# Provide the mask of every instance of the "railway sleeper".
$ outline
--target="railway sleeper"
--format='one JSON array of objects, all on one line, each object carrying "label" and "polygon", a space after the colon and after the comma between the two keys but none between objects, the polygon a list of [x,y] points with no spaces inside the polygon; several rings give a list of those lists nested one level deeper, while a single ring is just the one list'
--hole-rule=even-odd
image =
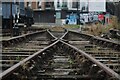
[{"label": "railway sleeper", "polygon": [[61,42],[58,42],[58,43],[54,45],[50,48],[42,52],[37,56],[33,58],[32,58],[19,67],[19,69],[15,71],[8,76],[5,80],[12,80],[25,79],[29,80],[33,79],[36,80],[43,79],[47,80],[51,79],[55,80],[73,79],[73,80],[77,79],[90,80],[104,80],[109,79],[113,76],[108,75],[104,70],[95,63],[87,58],[86,56],[75,49],[65,44]]}]

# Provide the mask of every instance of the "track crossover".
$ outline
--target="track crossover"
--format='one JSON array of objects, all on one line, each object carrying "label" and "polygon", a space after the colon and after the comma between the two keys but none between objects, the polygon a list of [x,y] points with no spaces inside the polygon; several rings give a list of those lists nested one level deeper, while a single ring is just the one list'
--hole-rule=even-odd
[{"label": "track crossover", "polygon": [[[0,78],[3,80],[119,80],[120,78],[119,71],[119,53],[119,47],[118,49],[119,44],[106,40],[89,35],[75,32],[73,31],[69,31],[64,29],[60,31],[57,31],[47,30],[33,33],[18,37],[9,40],[3,41],[3,45],[2,62],[2,68],[5,70],[1,73]],[[107,43],[111,43],[110,44],[115,47],[112,50],[111,46],[107,45]],[[5,65],[9,65],[9,67],[3,66]],[[103,43],[105,45],[100,45]],[[14,61],[10,63],[9,61]],[[114,66],[118,66],[118,67],[116,67]],[[107,51],[110,50],[109,52]]]}]

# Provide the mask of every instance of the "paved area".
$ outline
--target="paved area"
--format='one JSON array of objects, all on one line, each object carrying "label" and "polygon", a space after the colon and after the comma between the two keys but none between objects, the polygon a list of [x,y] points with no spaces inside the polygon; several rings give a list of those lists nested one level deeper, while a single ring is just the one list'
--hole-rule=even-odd
[{"label": "paved area", "polygon": [[32,25],[32,28],[46,28],[58,26],[56,27],[63,26],[61,25],[53,23],[35,23],[36,24]]}]

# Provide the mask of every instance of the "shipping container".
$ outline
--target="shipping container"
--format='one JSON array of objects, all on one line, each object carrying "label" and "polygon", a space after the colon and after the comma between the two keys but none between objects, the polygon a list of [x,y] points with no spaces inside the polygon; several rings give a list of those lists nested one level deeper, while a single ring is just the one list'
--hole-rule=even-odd
[{"label": "shipping container", "polygon": [[[12,15],[13,16],[17,14],[17,5],[14,3],[6,2],[2,2],[2,14],[3,18],[8,18],[6,19],[10,18],[11,13]],[[13,11],[11,12],[10,10],[11,10]],[[12,8],[13,9],[11,9],[11,8]]]},{"label": "shipping container", "polygon": [[21,2],[19,3],[20,15],[25,16],[25,9],[24,2]]},{"label": "shipping container", "polygon": [[10,12],[11,14],[10,9],[10,3],[4,2],[2,4],[2,13],[3,19],[9,19],[10,17]]},{"label": "shipping container", "polygon": [[19,2],[12,1],[14,2],[2,2],[2,19],[3,29],[10,29],[12,27],[18,26],[19,28],[19,24],[23,24],[22,25],[23,28],[25,24],[26,25],[31,26],[34,22],[33,15],[33,13],[32,9],[28,8],[25,8],[24,3],[23,1]]}]

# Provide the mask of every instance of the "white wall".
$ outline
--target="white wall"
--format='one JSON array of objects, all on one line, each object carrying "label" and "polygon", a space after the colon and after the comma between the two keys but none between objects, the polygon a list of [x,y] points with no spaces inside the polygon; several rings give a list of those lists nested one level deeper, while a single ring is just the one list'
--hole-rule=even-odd
[{"label": "white wall", "polygon": [[100,12],[98,11],[105,12],[106,10],[106,0],[89,0],[89,11],[92,11],[90,12],[95,11]]},{"label": "white wall", "polygon": [[60,6],[62,6],[62,0],[55,0],[54,1],[55,10],[60,10],[62,9],[57,7],[57,2],[59,1]]}]

